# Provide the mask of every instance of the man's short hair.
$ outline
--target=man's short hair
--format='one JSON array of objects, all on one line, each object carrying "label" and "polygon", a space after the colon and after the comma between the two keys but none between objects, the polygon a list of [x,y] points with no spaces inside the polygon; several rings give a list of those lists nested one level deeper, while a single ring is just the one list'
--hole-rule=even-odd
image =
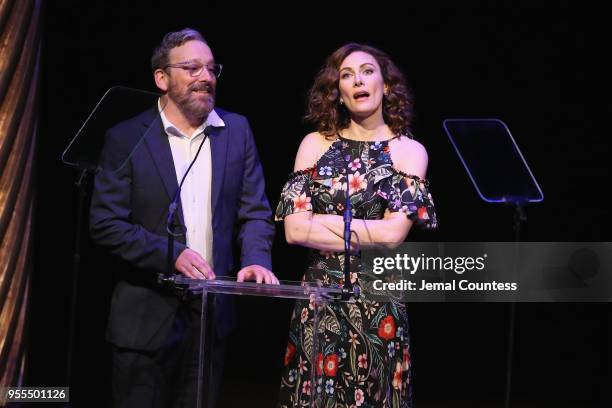
[{"label": "man's short hair", "polygon": [[179,31],[166,33],[161,42],[155,49],[151,58],[151,64],[153,72],[158,69],[163,69],[169,62],[169,54],[172,49],[180,46],[189,41],[200,41],[206,44],[207,43],[201,34],[196,30],[189,28],[185,28]]}]

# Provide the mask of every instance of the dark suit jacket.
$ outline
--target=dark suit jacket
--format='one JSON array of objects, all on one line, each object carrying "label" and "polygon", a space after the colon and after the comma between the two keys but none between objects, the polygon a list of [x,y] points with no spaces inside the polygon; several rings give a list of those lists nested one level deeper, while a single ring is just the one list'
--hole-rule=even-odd
[{"label": "dark suit jacket", "polygon": [[[169,141],[155,107],[110,129],[107,134],[100,162],[102,168],[95,177],[90,216],[90,229],[93,240],[124,260],[126,265],[113,292],[107,335],[107,339],[119,347],[147,350],[157,349],[168,339],[180,299],[160,290],[156,283],[157,274],[164,271],[167,263],[167,245],[166,222],[168,207],[178,187]],[[251,130],[246,118],[240,115],[215,109],[227,126],[213,129],[210,136],[212,164],[212,191],[211,196],[214,269],[217,276],[231,275],[240,267],[256,263],[271,270],[271,248],[274,231],[269,204],[265,195],[264,177]],[[233,304],[228,297],[220,297],[217,302],[215,324],[221,337],[233,326]],[[175,241],[173,262],[185,247],[185,238]],[[177,217],[183,222],[180,204]]]}]

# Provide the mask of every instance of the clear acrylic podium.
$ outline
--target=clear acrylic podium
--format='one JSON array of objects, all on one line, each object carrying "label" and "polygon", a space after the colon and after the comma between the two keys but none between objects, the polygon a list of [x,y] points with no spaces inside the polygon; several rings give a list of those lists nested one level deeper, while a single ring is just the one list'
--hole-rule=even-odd
[{"label": "clear acrylic podium", "polygon": [[[334,287],[324,287],[312,282],[283,281],[278,285],[259,284],[254,282],[237,282],[235,278],[225,277],[218,277],[214,280],[196,280],[177,275],[173,279],[175,288],[181,296],[190,297],[198,297],[202,298],[201,307],[200,354],[198,371],[197,408],[212,407],[210,388],[211,374],[211,356],[214,351],[214,344],[211,334],[214,329],[214,294],[260,296],[278,298],[310,300],[314,305],[314,313],[313,328],[317,328],[314,332],[312,348],[309,358],[311,366],[310,378],[311,384],[317,384],[318,376],[316,368],[318,355],[324,345],[319,339],[319,324],[325,316],[328,303],[342,301],[342,288],[338,286]],[[314,408],[317,396],[314,386],[310,396],[310,406]]]}]

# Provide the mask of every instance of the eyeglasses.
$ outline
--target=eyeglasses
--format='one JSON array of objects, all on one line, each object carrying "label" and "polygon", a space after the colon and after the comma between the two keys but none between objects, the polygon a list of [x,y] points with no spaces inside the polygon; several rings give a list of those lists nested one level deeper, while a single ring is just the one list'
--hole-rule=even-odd
[{"label": "eyeglasses", "polygon": [[222,64],[216,64],[204,65],[193,63],[178,63],[174,64],[168,64],[163,67],[164,71],[167,68],[178,68],[182,69],[188,73],[192,77],[196,77],[200,76],[205,68],[209,74],[213,75],[217,78],[219,78],[221,74],[223,66]]}]

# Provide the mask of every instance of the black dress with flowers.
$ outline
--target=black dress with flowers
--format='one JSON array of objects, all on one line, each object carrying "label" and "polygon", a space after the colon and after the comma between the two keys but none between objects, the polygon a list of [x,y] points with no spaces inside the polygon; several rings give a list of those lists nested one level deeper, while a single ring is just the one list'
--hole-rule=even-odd
[{"label": "black dress with flowers", "polygon": [[[394,299],[384,302],[368,299],[368,294],[364,290],[356,302],[337,302],[329,305],[317,331],[324,337],[324,347],[317,359],[317,384],[311,384],[311,366],[309,357],[312,351],[313,331],[313,304],[306,301],[297,301],[291,320],[289,339],[284,361],[285,367],[281,382],[279,407],[304,407],[309,405],[311,393],[316,393],[318,407],[412,407],[410,347],[406,307]],[[382,219],[386,210],[393,212],[401,211],[423,228],[436,228],[437,224],[433,204],[426,181],[393,169],[388,142],[363,142],[341,138],[336,140],[312,168],[292,173],[283,190],[275,219],[281,220],[288,215],[302,211],[312,211],[316,214],[343,214],[346,197],[347,180],[354,218],[361,219]],[[318,281],[325,285],[342,285],[344,256],[340,253],[325,254],[312,249],[309,259],[309,266],[304,276],[305,281]],[[364,288],[368,275],[364,274],[358,257],[351,256],[351,282]]]}]

